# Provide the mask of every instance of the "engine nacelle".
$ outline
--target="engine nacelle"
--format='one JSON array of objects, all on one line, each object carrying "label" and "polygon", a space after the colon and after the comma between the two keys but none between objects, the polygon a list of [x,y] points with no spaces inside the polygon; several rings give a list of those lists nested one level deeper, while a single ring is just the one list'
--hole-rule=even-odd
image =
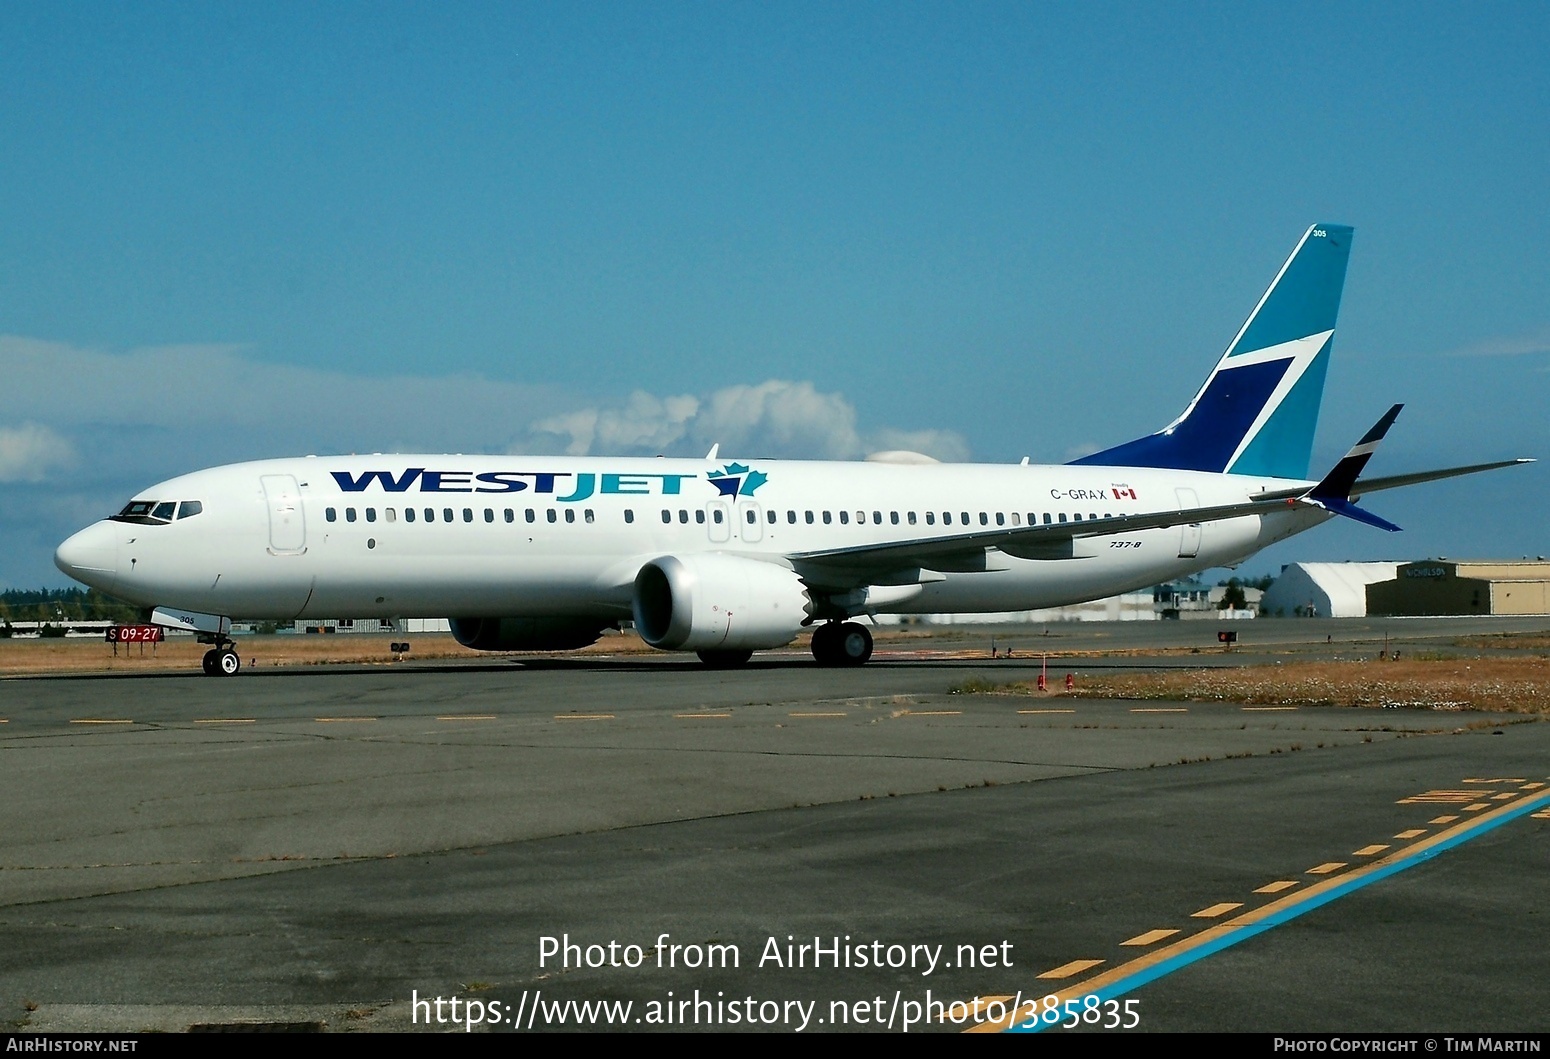
[{"label": "engine nacelle", "polygon": [[450,619],[450,628],[457,642],[470,649],[486,651],[552,651],[573,649],[588,646],[597,640],[606,624],[595,619],[573,618],[519,618],[474,618]]},{"label": "engine nacelle", "polygon": [[634,583],[633,606],[636,629],[648,645],[667,650],[721,651],[754,650],[784,646],[796,636],[812,609],[812,599],[799,577],[792,570],[769,563],[730,555],[704,554],[687,556],[666,556],[647,563],[638,573]]}]

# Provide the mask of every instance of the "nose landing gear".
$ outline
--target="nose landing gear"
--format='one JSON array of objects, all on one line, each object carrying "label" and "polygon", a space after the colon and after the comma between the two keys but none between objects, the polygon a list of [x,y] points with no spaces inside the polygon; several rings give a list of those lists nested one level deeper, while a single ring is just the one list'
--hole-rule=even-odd
[{"label": "nose landing gear", "polygon": [[240,657],[229,640],[205,653],[202,660],[203,673],[208,676],[234,676],[240,671],[241,665]]}]

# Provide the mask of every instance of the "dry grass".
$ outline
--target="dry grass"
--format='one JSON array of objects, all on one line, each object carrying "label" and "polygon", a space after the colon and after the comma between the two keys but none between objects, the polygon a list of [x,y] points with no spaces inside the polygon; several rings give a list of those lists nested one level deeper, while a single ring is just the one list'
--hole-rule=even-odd
[{"label": "dry grass", "polygon": [[[1074,696],[1087,697],[1242,703],[1252,705],[1318,705],[1496,711],[1550,715],[1550,661],[1542,657],[1421,660],[1314,662],[1080,678]],[[1019,683],[999,689],[1007,693],[1039,694],[1032,683]],[[1053,694],[1066,695],[1064,689],[1052,680]]]},{"label": "dry grass", "polygon": [[[113,645],[92,638],[38,639],[26,638],[0,639],[0,675],[18,676],[63,672],[173,672],[197,670],[207,646],[195,643],[191,637],[176,637],[156,646],[120,645],[115,657]],[[335,664],[392,664],[391,642],[410,642],[409,662],[442,659],[478,659],[481,655],[461,646],[447,634],[319,634],[301,635],[241,636],[235,643],[245,666],[272,667]],[[635,635],[609,635],[577,654],[614,654],[650,651]],[[505,657],[493,653],[485,658]]]}]

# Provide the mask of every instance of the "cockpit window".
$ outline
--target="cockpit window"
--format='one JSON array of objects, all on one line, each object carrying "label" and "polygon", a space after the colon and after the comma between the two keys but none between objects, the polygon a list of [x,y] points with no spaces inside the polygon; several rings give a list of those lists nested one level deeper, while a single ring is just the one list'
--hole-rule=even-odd
[{"label": "cockpit window", "polygon": [[202,501],[152,501],[132,501],[117,514],[109,517],[115,521],[145,525],[165,525],[177,518],[189,518],[202,513]]},{"label": "cockpit window", "polygon": [[155,501],[132,501],[120,512],[111,518],[116,521],[149,525],[162,525],[170,518],[170,512],[167,519],[155,517],[154,512],[160,505]]}]

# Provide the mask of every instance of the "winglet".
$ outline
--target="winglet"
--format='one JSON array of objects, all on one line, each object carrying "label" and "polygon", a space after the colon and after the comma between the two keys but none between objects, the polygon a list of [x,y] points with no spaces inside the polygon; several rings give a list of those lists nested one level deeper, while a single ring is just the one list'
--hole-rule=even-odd
[{"label": "winglet", "polygon": [[1360,522],[1393,532],[1400,531],[1400,527],[1358,507],[1349,499],[1360,474],[1396,419],[1404,405],[1395,403],[1385,414],[1325,476],[1314,488],[1302,497],[1302,501]]}]

